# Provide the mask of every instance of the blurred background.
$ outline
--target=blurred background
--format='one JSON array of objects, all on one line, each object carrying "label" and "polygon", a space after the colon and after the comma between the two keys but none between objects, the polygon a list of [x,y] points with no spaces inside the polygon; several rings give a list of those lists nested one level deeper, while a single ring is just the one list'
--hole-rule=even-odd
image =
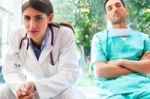
[{"label": "blurred background", "polygon": [[[104,29],[109,27],[108,21],[105,21],[105,14],[104,10],[103,5],[104,0],[51,0],[52,4],[53,2],[55,17],[54,22],[63,22],[71,24],[74,28],[75,32],[76,40],[78,47],[78,52],[79,61],[82,72],[82,74],[77,84],[78,86],[84,88],[80,90],[86,90],[87,94],[89,92],[87,91],[91,92],[96,89],[92,89],[94,85],[93,80],[92,82],[93,75],[89,72],[90,56],[90,43],[94,33],[98,32]],[[22,26],[21,6],[25,0],[0,0],[0,71],[7,51],[7,42],[8,36],[12,29]],[[129,11],[129,16],[127,19],[128,25],[133,28],[140,31],[145,33],[150,34],[150,0],[124,0]],[[3,82],[1,73],[0,76],[0,82]],[[91,96],[92,97],[95,95]]]}]

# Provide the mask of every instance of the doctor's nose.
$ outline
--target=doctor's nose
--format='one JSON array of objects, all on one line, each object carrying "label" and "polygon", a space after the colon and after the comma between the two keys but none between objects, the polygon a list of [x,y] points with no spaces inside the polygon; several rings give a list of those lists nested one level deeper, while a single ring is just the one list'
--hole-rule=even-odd
[{"label": "doctor's nose", "polygon": [[35,20],[31,19],[29,23],[29,27],[33,29],[36,28],[36,24]]}]

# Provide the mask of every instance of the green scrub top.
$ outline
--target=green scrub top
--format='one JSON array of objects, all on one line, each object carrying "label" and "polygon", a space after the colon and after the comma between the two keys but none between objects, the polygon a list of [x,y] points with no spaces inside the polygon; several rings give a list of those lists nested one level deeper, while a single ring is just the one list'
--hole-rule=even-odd
[{"label": "green scrub top", "polygon": [[[128,35],[116,36],[111,36],[110,33],[111,30],[106,30],[95,34],[92,40],[91,57],[91,64],[92,64],[99,61],[105,61],[121,59],[138,60],[140,59],[144,52],[150,51],[150,39],[147,34],[146,34],[130,29],[130,33],[126,34]],[[97,87],[98,87],[100,91],[99,90],[101,96],[108,96],[120,94],[127,93],[144,90],[150,89],[150,79],[147,77],[141,74],[137,73],[133,73],[131,74],[125,75],[118,77],[110,79],[100,78],[95,78]],[[91,65],[91,69],[93,72],[93,65]],[[125,36],[125,39],[122,39],[122,36]]]}]

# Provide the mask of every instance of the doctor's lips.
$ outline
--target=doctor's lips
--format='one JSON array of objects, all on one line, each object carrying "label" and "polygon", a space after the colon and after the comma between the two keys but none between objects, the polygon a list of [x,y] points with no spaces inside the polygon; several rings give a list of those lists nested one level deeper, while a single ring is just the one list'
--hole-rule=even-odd
[{"label": "doctor's lips", "polygon": [[36,30],[35,30],[28,31],[31,33],[35,33],[39,31]]}]

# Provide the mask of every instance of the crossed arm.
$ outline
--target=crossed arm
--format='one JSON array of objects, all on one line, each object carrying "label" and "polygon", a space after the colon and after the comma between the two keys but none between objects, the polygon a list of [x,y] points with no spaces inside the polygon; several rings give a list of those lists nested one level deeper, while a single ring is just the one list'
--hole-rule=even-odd
[{"label": "crossed arm", "polygon": [[96,77],[101,78],[112,78],[117,77],[123,75],[129,74],[135,72],[141,73],[144,74],[150,73],[150,51],[149,51],[145,53],[144,54],[141,59],[142,60],[137,61],[124,59],[115,60],[107,62],[98,62],[94,63],[94,72]]}]

